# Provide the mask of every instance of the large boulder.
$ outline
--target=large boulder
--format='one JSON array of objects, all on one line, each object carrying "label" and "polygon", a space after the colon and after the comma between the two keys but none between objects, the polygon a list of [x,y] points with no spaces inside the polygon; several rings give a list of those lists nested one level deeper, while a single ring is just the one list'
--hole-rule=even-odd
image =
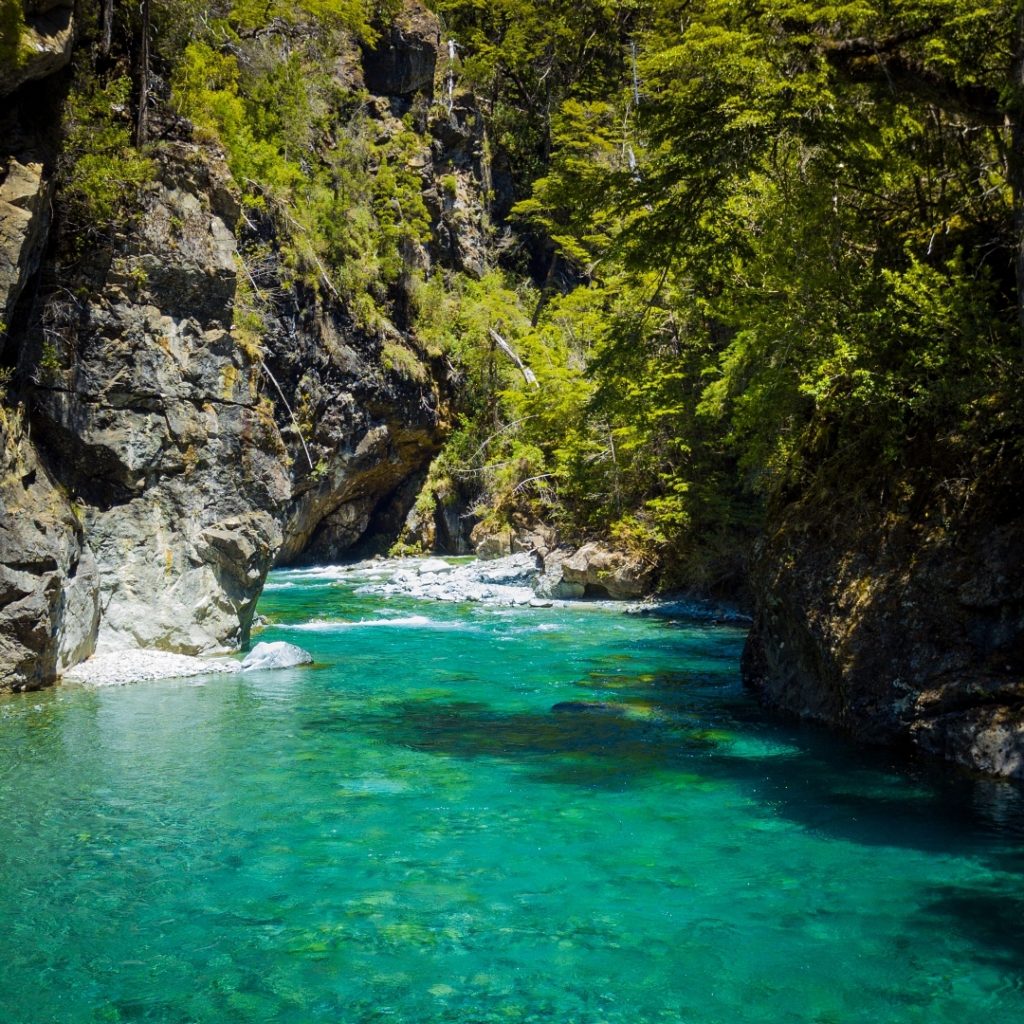
[{"label": "large boulder", "polygon": [[[104,648],[133,647],[162,649],[189,654],[236,648],[247,643],[256,602],[281,538],[280,528],[266,512],[254,511],[226,518],[200,530],[185,520],[174,535],[165,520],[171,510],[161,507],[159,495],[151,495],[91,519],[91,534],[102,542],[98,550],[103,566],[104,614],[98,642]],[[163,525],[151,534],[149,524],[163,521]]]},{"label": "large boulder", "polygon": [[543,555],[542,572],[535,585],[537,597],[547,599],[574,599],[583,597],[586,590],[585,584],[566,580],[563,569],[565,563],[572,555],[571,550],[557,548]]},{"label": "large boulder", "polygon": [[649,567],[621,552],[615,551],[596,543],[587,543],[561,563],[561,572],[564,583],[581,585],[587,595],[605,596],[615,599],[634,599],[644,595],[650,591],[653,581],[652,573]]}]

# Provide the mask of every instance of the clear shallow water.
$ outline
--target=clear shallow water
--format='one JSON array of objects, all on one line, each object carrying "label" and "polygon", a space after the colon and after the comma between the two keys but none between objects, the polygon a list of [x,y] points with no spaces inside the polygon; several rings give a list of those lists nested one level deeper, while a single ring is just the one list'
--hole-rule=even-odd
[{"label": "clear shallow water", "polygon": [[[317,656],[315,669],[155,683],[96,691],[66,689],[0,700],[0,1018],[5,1024],[103,1022],[540,1022],[955,1022],[1024,1020],[1024,805],[1016,787],[892,769],[882,756],[852,749],[828,734],[764,720],[738,685],[740,630],[654,621],[590,609],[486,609],[360,598],[330,573],[276,573],[260,607],[277,622],[261,638],[297,641]],[[613,709],[553,712],[565,701],[604,701]]]}]

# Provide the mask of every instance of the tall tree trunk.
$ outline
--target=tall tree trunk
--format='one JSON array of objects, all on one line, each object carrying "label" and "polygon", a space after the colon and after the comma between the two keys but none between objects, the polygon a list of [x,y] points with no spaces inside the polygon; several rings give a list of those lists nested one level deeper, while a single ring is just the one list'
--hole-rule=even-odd
[{"label": "tall tree trunk", "polygon": [[147,136],[147,119],[150,85],[150,48],[149,50],[151,0],[142,0],[141,9],[141,28],[138,49],[138,104],[135,131],[135,146],[140,147],[145,143]]},{"label": "tall tree trunk", "polygon": [[113,11],[113,0],[102,0],[101,22],[102,26],[101,39],[101,51],[104,56],[108,55],[111,49],[112,37]]}]

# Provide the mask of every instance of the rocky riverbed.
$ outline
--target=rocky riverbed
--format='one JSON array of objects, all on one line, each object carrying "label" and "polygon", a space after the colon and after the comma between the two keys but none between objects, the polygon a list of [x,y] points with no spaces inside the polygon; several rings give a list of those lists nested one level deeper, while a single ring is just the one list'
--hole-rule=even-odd
[{"label": "rocky riverbed", "polygon": [[365,595],[387,597],[407,597],[426,601],[483,603],[504,606],[553,607],[584,603],[630,614],[727,622],[745,624],[750,618],[736,608],[677,594],[651,595],[639,600],[612,599],[595,588],[588,594],[585,586],[567,578],[564,569],[567,559],[565,551],[554,559],[527,552],[520,552],[505,557],[493,559],[447,559],[439,557],[389,559],[373,559],[346,566],[315,568],[302,571],[317,575],[332,573],[346,583],[361,580],[356,592]]}]

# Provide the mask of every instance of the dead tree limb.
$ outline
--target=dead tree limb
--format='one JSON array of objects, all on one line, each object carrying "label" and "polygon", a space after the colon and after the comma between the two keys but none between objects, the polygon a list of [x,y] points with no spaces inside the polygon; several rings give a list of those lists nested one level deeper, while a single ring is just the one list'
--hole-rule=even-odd
[{"label": "dead tree limb", "polygon": [[540,386],[536,376],[532,370],[527,366],[504,338],[493,328],[489,328],[489,333],[492,339],[505,354],[512,360],[522,373],[527,383],[539,388]]}]

